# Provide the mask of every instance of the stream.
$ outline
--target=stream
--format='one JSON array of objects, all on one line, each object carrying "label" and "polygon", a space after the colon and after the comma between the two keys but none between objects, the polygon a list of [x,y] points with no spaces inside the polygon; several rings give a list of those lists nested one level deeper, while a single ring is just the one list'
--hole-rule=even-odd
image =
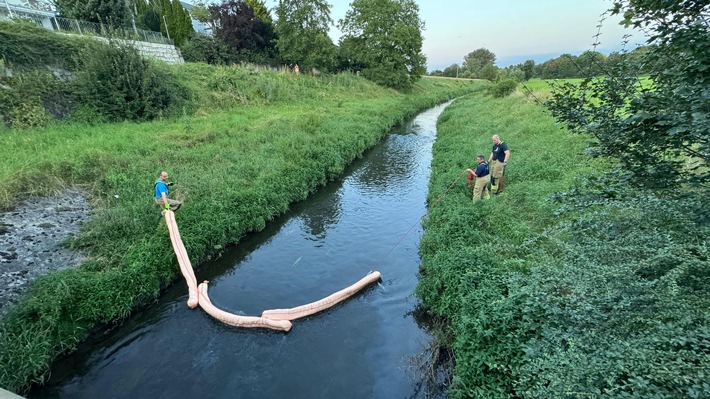
[{"label": "stream", "polygon": [[425,211],[433,144],[436,136],[436,120],[448,103],[428,109],[390,132],[379,143],[346,169],[345,174],[267,225],[266,229],[243,239],[218,260],[204,264],[195,272],[198,281],[209,280],[209,294],[214,305],[228,312],[257,316],[264,310],[293,307],[321,299],[359,280],[374,268],[382,273],[382,282],[370,286],[344,302],[322,313],[293,321],[293,329],[287,333],[258,329],[243,329],[222,324],[198,308],[186,307],[187,289],[183,281],[173,284],[155,304],[137,312],[108,333],[92,336],[73,353],[54,363],[48,383],[29,392],[32,398],[425,398],[424,379],[417,370],[417,359],[433,340],[427,329],[427,320],[417,314],[417,299],[413,295],[420,263],[418,247],[422,231],[419,221]]}]

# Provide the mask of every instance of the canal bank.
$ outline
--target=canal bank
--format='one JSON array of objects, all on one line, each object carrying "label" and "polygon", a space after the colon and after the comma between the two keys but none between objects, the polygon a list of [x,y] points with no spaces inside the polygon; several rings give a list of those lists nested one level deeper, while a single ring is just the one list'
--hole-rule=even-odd
[{"label": "canal bank", "polygon": [[426,196],[437,117],[446,105],[440,105],[424,112],[391,132],[385,139],[347,169],[343,179],[331,183],[271,223],[261,232],[250,236],[217,261],[203,265],[197,272],[197,280],[210,279],[210,296],[214,304],[235,314],[256,315],[265,309],[294,306],[321,298],[356,281],[374,267],[383,273],[383,281],[333,309],[295,322],[290,334],[237,329],[218,323],[199,310],[189,310],[184,304],[186,292],[183,284],[174,284],[157,304],[131,317],[111,334],[92,337],[74,354],[55,364],[48,386],[32,390],[29,397],[177,397],[198,395],[212,397],[416,397],[423,394],[421,379],[411,361],[428,346],[431,339],[426,330],[426,320],[415,317],[417,301],[412,295],[420,262],[417,249],[421,231],[419,220],[426,211]]}]

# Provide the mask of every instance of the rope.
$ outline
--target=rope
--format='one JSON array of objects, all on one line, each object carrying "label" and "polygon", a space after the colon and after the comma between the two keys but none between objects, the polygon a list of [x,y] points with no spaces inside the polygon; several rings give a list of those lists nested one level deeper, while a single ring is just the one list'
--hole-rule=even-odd
[{"label": "rope", "polygon": [[399,240],[396,244],[393,245],[385,255],[380,258],[380,259],[375,265],[368,273],[369,274],[376,270],[380,265],[385,258],[392,252],[413,229],[416,226],[421,223],[422,219],[427,215],[448,192],[458,181],[467,172],[464,170],[447,188],[433,203],[426,211],[407,231]]}]

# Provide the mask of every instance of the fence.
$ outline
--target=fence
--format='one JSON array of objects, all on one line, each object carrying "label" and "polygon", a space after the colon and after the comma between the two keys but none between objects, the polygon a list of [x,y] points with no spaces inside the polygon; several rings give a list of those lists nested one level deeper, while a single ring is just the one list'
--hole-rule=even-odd
[{"label": "fence", "polygon": [[70,32],[84,35],[88,34],[102,36],[116,36],[121,38],[154,43],[173,45],[174,44],[172,40],[164,37],[160,32],[149,31],[138,29],[115,28],[101,24],[58,17],[51,17],[52,25],[55,31]]},{"label": "fence", "polygon": [[173,41],[165,37],[159,32],[149,31],[138,29],[117,28],[102,24],[58,17],[44,13],[34,13],[16,8],[11,14],[8,14],[9,6],[7,10],[0,8],[0,18],[4,17],[19,18],[31,21],[38,25],[54,31],[73,33],[83,35],[90,35],[106,37],[118,37],[124,39],[134,40],[161,44],[174,45]]}]

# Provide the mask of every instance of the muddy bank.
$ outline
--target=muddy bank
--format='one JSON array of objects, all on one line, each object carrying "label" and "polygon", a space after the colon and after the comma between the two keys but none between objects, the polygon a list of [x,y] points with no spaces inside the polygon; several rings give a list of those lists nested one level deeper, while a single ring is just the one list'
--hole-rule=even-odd
[{"label": "muddy bank", "polygon": [[79,266],[84,259],[84,255],[63,247],[61,243],[78,233],[81,225],[89,219],[89,206],[85,193],[79,190],[67,190],[57,197],[47,198],[32,198],[22,203],[11,211],[0,213],[0,320],[4,317],[36,278],[53,270]]}]

